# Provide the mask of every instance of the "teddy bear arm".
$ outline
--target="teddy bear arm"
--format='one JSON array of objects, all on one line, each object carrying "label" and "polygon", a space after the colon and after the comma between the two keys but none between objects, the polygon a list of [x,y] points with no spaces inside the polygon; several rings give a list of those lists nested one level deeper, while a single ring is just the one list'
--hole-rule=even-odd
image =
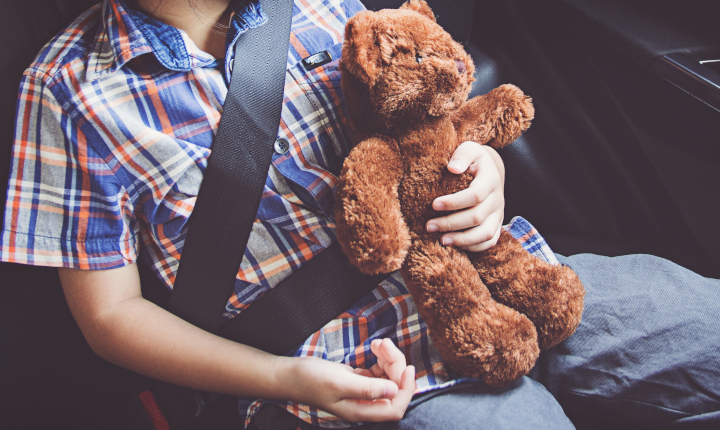
[{"label": "teddy bear arm", "polygon": [[505,84],[484,95],[474,97],[464,104],[453,116],[453,123],[462,142],[469,140],[488,145],[494,148],[501,148],[511,143],[529,128],[531,121],[534,117],[534,109],[531,99],[515,86],[510,84]]},{"label": "teddy bear arm", "polygon": [[352,263],[364,273],[370,274],[389,273],[399,269],[403,262],[410,244],[410,233],[402,215],[398,195],[398,187],[402,178],[403,166],[398,147],[394,140],[381,136],[373,136],[355,147],[345,161],[337,189],[335,209],[336,230],[339,242]]}]

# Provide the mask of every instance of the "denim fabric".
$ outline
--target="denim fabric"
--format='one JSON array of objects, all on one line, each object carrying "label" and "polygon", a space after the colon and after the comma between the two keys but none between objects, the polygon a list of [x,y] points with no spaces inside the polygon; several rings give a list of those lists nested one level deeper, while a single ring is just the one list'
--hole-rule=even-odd
[{"label": "denim fabric", "polygon": [[582,322],[574,335],[558,346],[542,353],[530,376],[543,384],[556,398],[572,421],[580,428],[615,429],[619,428],[686,429],[707,428],[720,429],[720,280],[707,279],[664,259],[646,255],[633,255],[613,258],[586,254],[566,258],[559,256],[560,263],[569,265],[578,273],[587,291]]},{"label": "denim fabric", "polygon": [[541,384],[527,377],[523,378],[501,389],[490,388],[484,385],[461,386],[449,392],[433,396],[410,408],[399,423],[370,424],[359,428],[366,430],[470,430],[480,429],[503,430],[529,429],[538,430],[559,430],[574,429],[573,425],[555,400]]},{"label": "denim fabric", "polygon": [[[550,393],[539,383],[526,376],[501,389],[491,388],[479,383],[458,385],[439,391],[430,392],[414,398],[401,422],[391,422],[368,424],[354,428],[358,430],[470,430],[481,429],[504,430],[526,429],[541,430],[570,430],[574,428]],[[296,418],[274,405],[266,405],[254,418],[250,430],[278,430],[313,429],[317,428],[305,423],[299,423]]]},{"label": "denim fabric", "polygon": [[[664,259],[646,255],[613,257],[582,254],[570,257],[558,256],[561,263],[571,266],[579,275],[587,290],[583,319],[575,334],[561,344],[542,353],[530,375],[503,389],[491,389],[481,385],[459,386],[445,392],[415,400],[401,422],[366,425],[359,428],[367,430],[414,429],[460,430],[466,429],[563,429],[575,426],[579,429],[666,429],[671,430],[720,429],[720,280],[707,279]],[[266,430],[280,430],[286,427],[270,425],[269,419],[257,427]]]}]

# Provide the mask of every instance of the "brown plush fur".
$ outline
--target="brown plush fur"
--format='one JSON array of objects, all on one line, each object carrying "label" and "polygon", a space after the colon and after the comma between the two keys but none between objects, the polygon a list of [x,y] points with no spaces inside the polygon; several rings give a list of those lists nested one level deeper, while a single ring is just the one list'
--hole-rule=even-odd
[{"label": "brown plush fur", "polygon": [[454,370],[468,376],[480,377],[493,386],[503,386],[530,371],[541,349],[549,348],[571,335],[579,323],[583,307],[584,288],[570,268],[549,265],[527,253],[511,235],[503,231],[496,247],[480,253],[466,253],[440,244],[441,233],[427,233],[426,222],[441,215],[432,209],[433,199],[465,189],[473,179],[471,174],[454,175],[445,168],[456,147],[468,139],[497,148],[509,144],[528,128],[535,113],[530,99],[514,85],[502,85],[486,95],[467,100],[475,67],[469,55],[435,22],[433,13],[424,1],[412,0],[399,9],[360,13],[348,21],[341,63],[342,83],[354,134],[360,142],[346,159],[339,183],[335,211],[338,239],[349,258],[364,273],[387,273],[400,269],[440,354]]}]

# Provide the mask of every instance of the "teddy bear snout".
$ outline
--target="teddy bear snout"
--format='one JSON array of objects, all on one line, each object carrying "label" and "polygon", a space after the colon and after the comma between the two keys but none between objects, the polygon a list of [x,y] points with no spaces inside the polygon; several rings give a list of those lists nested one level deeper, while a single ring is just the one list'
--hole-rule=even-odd
[{"label": "teddy bear snout", "polygon": [[457,67],[459,75],[464,75],[467,70],[467,69],[466,65],[464,61],[456,58],[455,63]]}]

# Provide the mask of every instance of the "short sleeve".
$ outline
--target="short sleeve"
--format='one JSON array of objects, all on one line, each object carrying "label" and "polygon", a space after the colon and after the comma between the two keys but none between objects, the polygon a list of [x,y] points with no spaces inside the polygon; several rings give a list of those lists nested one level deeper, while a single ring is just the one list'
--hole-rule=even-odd
[{"label": "short sleeve", "polygon": [[139,227],[134,215],[133,205],[125,188],[103,158],[93,149],[93,145],[53,95],[52,81],[46,83],[42,77],[25,74],[20,87],[7,197],[2,230],[0,234],[0,261],[47,266],[86,269],[107,269],[124,266],[137,260],[137,246],[136,239]]}]

